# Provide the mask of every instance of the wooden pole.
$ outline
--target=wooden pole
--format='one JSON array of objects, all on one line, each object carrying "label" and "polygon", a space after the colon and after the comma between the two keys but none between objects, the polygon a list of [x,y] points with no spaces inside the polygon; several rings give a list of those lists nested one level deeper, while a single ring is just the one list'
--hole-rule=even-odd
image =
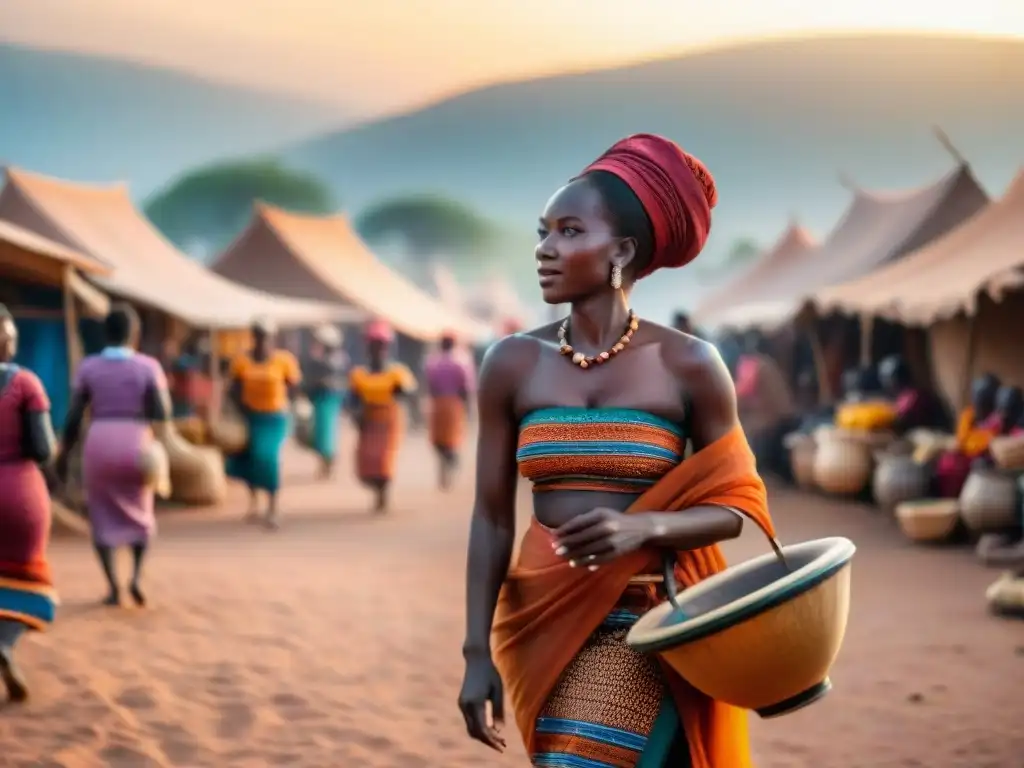
[{"label": "wooden pole", "polygon": [[860,362],[861,366],[866,368],[872,364],[873,358],[874,317],[870,315],[861,315],[860,320]]},{"label": "wooden pole", "polygon": [[809,335],[809,341],[817,375],[819,394],[819,405],[827,404],[831,396],[831,389],[822,339],[818,328],[817,323],[809,323],[806,327],[806,331]]},{"label": "wooden pole", "polygon": [[933,126],[933,132],[941,146],[952,156],[958,165],[967,165],[967,161],[963,154],[958,150],[949,137],[941,127],[937,126]]},{"label": "wooden pole", "polygon": [[62,286],[64,316],[69,375],[69,386],[73,385],[74,377],[83,355],[83,351],[78,331],[78,314],[72,284],[73,266],[65,265],[63,273]]},{"label": "wooden pole", "polygon": [[960,395],[960,408],[964,407],[970,399],[971,384],[974,377],[973,367],[976,361],[978,334],[979,333],[977,315],[969,315],[966,320],[969,324],[968,339],[964,361]]},{"label": "wooden pole", "polygon": [[209,327],[208,334],[209,353],[208,358],[208,372],[211,382],[208,421],[213,422],[219,420],[222,412],[223,391],[223,384],[221,380],[221,368],[219,362],[219,353],[217,333],[214,327]]}]

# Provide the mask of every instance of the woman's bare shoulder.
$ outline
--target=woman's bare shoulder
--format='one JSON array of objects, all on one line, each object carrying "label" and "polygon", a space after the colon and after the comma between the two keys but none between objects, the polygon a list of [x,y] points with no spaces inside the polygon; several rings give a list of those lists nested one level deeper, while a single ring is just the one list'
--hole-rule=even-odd
[{"label": "woman's bare shoulder", "polygon": [[660,342],[662,360],[667,370],[682,381],[690,388],[701,385],[710,386],[724,386],[731,385],[731,377],[720,354],[714,344],[699,338],[665,326],[648,323]]},{"label": "woman's bare shoulder", "polygon": [[538,328],[505,336],[492,344],[483,357],[479,374],[481,388],[498,383],[513,384],[522,381],[523,377],[531,371],[539,358],[545,344],[552,344],[557,338],[558,323],[552,323]]}]

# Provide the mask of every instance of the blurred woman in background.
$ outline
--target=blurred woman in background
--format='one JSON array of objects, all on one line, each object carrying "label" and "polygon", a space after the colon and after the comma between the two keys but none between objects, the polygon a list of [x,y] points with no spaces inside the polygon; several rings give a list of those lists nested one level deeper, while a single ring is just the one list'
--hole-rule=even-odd
[{"label": "blurred woman in background", "polygon": [[28,696],[27,685],[14,660],[14,648],[26,630],[43,630],[53,621],[56,601],[47,555],[50,527],[51,501],[40,465],[48,463],[54,454],[55,443],[50,416],[50,403],[38,376],[12,363],[17,350],[18,334],[13,317],[4,305],[0,305],[0,676],[10,701],[23,702]]},{"label": "blurred woman in background", "polygon": [[262,519],[267,528],[278,528],[278,495],[281,483],[281,452],[289,433],[291,405],[301,383],[301,374],[297,360],[290,352],[276,347],[276,329],[271,321],[260,319],[251,327],[252,347],[249,352],[238,355],[231,363],[229,375],[230,384],[229,397],[241,414],[248,428],[249,441],[245,450],[228,458],[226,465],[228,475],[244,482],[250,491],[250,504],[247,520],[257,522],[261,520],[258,497],[260,490],[267,495],[267,507]]},{"label": "blurred woman in background", "polygon": [[325,325],[316,329],[309,361],[305,372],[306,394],[313,408],[311,446],[321,460],[320,475],[321,479],[329,478],[332,474],[338,446],[341,411],[344,395],[344,380],[345,356],[342,348],[343,336],[335,325]]},{"label": "blurred woman in background", "polygon": [[458,465],[459,455],[465,436],[465,425],[473,384],[469,361],[459,357],[454,332],[446,332],[441,338],[438,351],[430,356],[425,365],[425,377],[429,400],[429,414],[430,440],[439,457],[439,485],[442,491],[450,487],[452,476]]},{"label": "blurred woman in background", "polygon": [[393,331],[386,322],[377,320],[369,324],[366,331],[367,364],[354,367],[350,373],[347,406],[357,425],[358,437],[356,456],[356,470],[358,479],[375,492],[375,511],[382,512],[387,508],[389,491],[394,472],[395,461],[405,427],[401,399],[416,393],[416,379],[406,366],[390,359],[390,352],[394,339]]},{"label": "blurred woman in background", "polygon": [[87,409],[91,417],[83,451],[83,477],[87,508],[96,551],[108,584],[108,594],[103,603],[112,606],[120,605],[120,587],[116,576],[115,549],[125,546],[130,547],[133,555],[133,572],[128,591],[137,606],[145,605],[146,599],[141,589],[141,572],[150,539],[156,530],[154,488],[147,479],[140,464],[140,457],[155,438],[153,425],[166,425],[172,413],[167,381],[158,360],[137,351],[141,328],[138,314],[129,305],[119,304],[112,307],[104,323],[106,347],[98,354],[87,357],[76,372],[71,403],[58,462],[58,475],[66,483],[70,453],[78,443]]}]

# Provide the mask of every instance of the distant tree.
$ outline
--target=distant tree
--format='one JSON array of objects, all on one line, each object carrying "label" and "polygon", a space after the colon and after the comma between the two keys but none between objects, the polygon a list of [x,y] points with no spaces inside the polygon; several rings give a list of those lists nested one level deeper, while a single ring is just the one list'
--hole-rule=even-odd
[{"label": "distant tree", "polygon": [[327,214],[337,209],[328,187],[312,174],[287,168],[275,159],[251,159],[210,165],[185,174],[146,202],[145,211],[150,220],[171,240],[180,247],[199,254],[214,254],[229,243],[244,227],[251,216],[255,201],[262,201],[294,211],[315,214]]},{"label": "distant tree", "polygon": [[466,255],[477,254],[491,244],[497,236],[497,229],[492,223],[471,208],[457,201],[441,196],[425,194],[396,198],[379,203],[365,210],[356,220],[356,227],[362,237],[370,243],[395,242],[401,243],[403,250],[415,261],[423,263],[436,257],[461,261]]},{"label": "distant tree", "polygon": [[734,242],[727,255],[722,267],[725,269],[732,270],[750,262],[761,252],[761,248],[756,241],[749,238],[740,238]]},{"label": "distant tree", "polygon": [[706,262],[697,261],[701,277],[710,280],[720,280],[727,277],[755,259],[762,249],[758,243],[750,238],[744,237],[735,240],[729,250],[722,257]]}]

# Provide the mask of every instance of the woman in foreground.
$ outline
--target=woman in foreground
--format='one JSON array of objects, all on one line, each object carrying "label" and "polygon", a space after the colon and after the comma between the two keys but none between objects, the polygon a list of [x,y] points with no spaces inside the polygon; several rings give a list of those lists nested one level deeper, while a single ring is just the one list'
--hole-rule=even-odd
[{"label": "woman in foreground", "polygon": [[402,410],[402,399],[416,391],[416,380],[406,366],[390,359],[390,352],[394,339],[394,333],[388,324],[380,320],[370,323],[366,331],[367,365],[354,367],[350,374],[347,406],[357,425],[356,473],[359,481],[374,491],[376,496],[374,510],[379,513],[387,510],[389,490],[394,471],[394,465],[405,427]]},{"label": "woman in foreground", "polygon": [[297,360],[290,352],[276,348],[276,329],[270,321],[260,320],[253,323],[251,331],[253,343],[250,352],[235,357],[230,366],[230,398],[241,413],[248,427],[249,441],[246,451],[229,457],[226,466],[228,475],[244,482],[250,491],[250,506],[247,518],[251,523],[261,520],[258,507],[258,493],[263,490],[268,498],[263,523],[269,530],[278,528],[278,494],[280,487],[281,452],[290,429],[290,404],[296,395],[301,381],[301,374]]},{"label": "woman in foreground", "polygon": [[[628,307],[633,282],[662,268],[683,266],[699,255],[708,235],[717,191],[705,166],[665,138],[639,134],[618,143],[551,198],[541,218],[536,257],[544,301],[572,304],[566,320],[502,339],[489,351],[480,375],[477,489],[470,539],[467,594],[466,672],[459,703],[471,736],[499,751],[506,746],[498,730],[503,714],[503,683],[508,686],[516,721],[535,765],[599,764],[715,768],[744,768],[750,765],[745,712],[708,699],[655,661],[628,648],[624,637],[637,618],[665,597],[657,574],[664,550],[678,553],[677,579],[686,587],[726,567],[716,543],[740,535],[744,513],[771,534],[764,489],[737,418],[736,398],[729,372],[712,346],[691,336],[637,318]],[[516,564],[509,569],[514,540],[516,467],[534,484],[534,513]],[[694,454],[683,462],[686,439],[693,441]]]},{"label": "woman in foreground", "polygon": [[149,541],[156,528],[153,486],[147,482],[139,460],[147,445],[155,438],[153,425],[166,425],[172,413],[165,373],[156,359],[137,352],[141,328],[138,314],[129,305],[116,305],[111,308],[104,325],[107,346],[98,354],[87,357],[76,372],[71,404],[65,427],[57,469],[61,480],[66,482],[70,453],[78,443],[86,410],[90,412],[90,423],[83,450],[83,478],[88,512],[95,548],[108,584],[108,594],[103,603],[112,606],[120,605],[120,586],[116,575],[115,550],[119,547],[130,547],[133,554],[133,572],[128,591],[136,605],[143,606],[147,602],[141,588],[141,571]]},{"label": "woman in foreground", "polygon": [[40,466],[49,462],[55,451],[49,400],[39,378],[13,363],[17,348],[17,328],[9,311],[0,304],[0,490],[0,650],[0,676],[10,701],[21,702],[28,698],[28,688],[14,660],[14,648],[26,630],[43,631],[53,620],[57,597],[54,590],[46,552],[50,530],[50,498]]}]

